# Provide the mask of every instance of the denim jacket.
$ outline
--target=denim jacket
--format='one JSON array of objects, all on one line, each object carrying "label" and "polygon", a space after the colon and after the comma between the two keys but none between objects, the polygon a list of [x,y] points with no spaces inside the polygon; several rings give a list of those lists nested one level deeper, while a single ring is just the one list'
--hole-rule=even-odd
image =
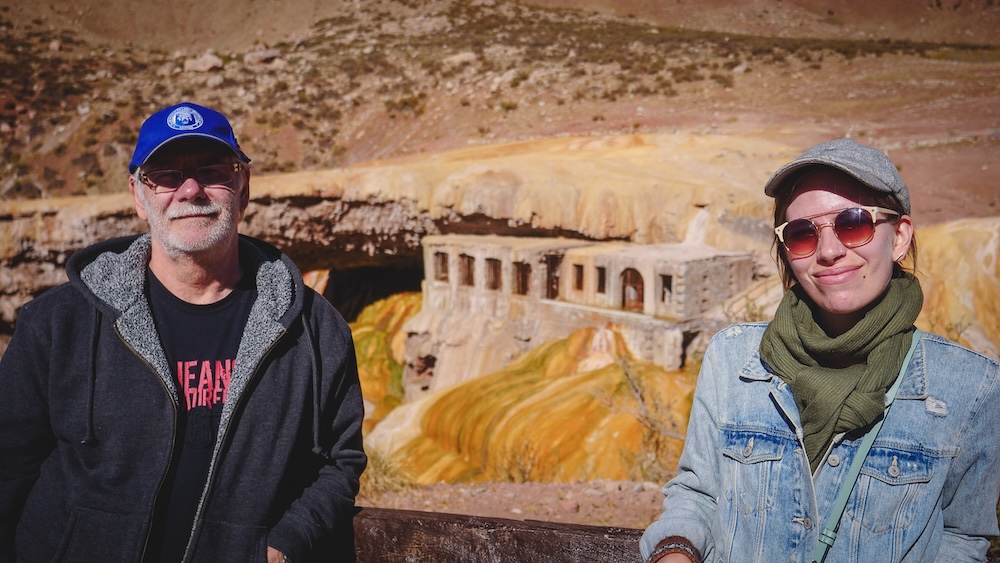
[{"label": "denim jacket", "polygon": [[[790,388],[761,361],[758,350],[766,323],[733,325],[714,336],[703,361],[677,476],[665,485],[664,513],[644,531],[640,548],[645,558],[663,538],[676,535],[690,539],[709,562],[807,562],[813,553],[820,532],[861,441],[863,431],[837,435],[814,476],[802,444],[800,416]],[[849,498],[828,562],[941,562],[983,561],[989,545],[988,536],[998,535],[996,510],[1000,484],[1000,371],[995,362],[936,335],[924,334],[917,346],[888,415]]]}]

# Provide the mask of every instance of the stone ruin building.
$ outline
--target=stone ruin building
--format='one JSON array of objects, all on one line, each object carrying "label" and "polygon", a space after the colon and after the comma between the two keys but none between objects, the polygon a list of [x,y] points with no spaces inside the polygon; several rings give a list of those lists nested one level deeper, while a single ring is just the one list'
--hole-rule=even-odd
[{"label": "stone ruin building", "polygon": [[488,235],[431,235],[422,239],[425,273],[422,310],[406,324],[404,385],[407,401],[502,368],[517,357],[549,340],[564,338],[579,328],[612,327],[621,333],[634,356],[669,369],[680,369],[688,355],[705,347],[708,338],[726,323],[722,315],[707,315],[750,285],[754,278],[751,252],[724,251],[701,244],[649,244]]}]

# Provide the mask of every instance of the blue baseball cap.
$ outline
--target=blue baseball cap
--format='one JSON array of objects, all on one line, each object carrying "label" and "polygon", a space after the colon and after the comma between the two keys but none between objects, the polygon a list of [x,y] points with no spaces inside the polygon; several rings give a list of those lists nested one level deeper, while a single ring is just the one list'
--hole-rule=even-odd
[{"label": "blue baseball cap", "polygon": [[161,109],[148,118],[141,126],[132,159],[129,165],[129,172],[134,173],[136,169],[145,163],[151,155],[166,144],[176,139],[188,137],[201,137],[215,140],[226,145],[246,164],[251,161],[241,150],[230,123],[224,115],[215,110],[188,102],[178,104]]}]

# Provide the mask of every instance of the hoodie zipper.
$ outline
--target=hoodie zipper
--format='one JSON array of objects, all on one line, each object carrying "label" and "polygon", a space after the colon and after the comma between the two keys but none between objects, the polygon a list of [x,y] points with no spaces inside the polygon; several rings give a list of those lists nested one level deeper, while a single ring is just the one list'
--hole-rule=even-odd
[{"label": "hoodie zipper", "polygon": [[[187,561],[192,547],[194,537],[203,513],[204,507],[212,489],[213,481],[222,447],[222,443],[226,440],[233,417],[230,416],[218,435],[218,441],[209,466],[209,471],[206,477],[206,483],[193,519],[188,541],[181,562]],[[258,375],[258,371],[261,364],[287,332],[283,328],[260,357],[253,369],[247,381],[248,386]],[[233,410],[234,414],[243,401],[246,394],[242,392]]]}]

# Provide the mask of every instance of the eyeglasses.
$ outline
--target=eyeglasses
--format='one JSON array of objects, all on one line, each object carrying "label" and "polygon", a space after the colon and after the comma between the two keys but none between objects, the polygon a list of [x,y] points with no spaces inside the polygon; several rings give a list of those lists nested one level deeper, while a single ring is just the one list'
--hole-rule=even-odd
[{"label": "eyeglasses", "polygon": [[238,172],[245,166],[241,163],[237,163],[205,166],[194,169],[191,173],[183,170],[171,169],[152,170],[147,172],[140,169],[138,178],[157,193],[176,190],[182,185],[187,178],[192,177],[200,186],[217,186],[230,188],[229,184],[234,181]]},{"label": "eyeglasses", "polygon": [[832,227],[840,242],[847,248],[859,247],[871,241],[874,235],[877,213],[899,216],[898,212],[886,208],[871,206],[860,206],[840,210],[832,223],[815,224],[812,219],[833,213],[831,212],[823,213],[786,222],[774,229],[776,234],[790,257],[800,258],[812,255],[818,247],[820,230],[824,227]]}]

